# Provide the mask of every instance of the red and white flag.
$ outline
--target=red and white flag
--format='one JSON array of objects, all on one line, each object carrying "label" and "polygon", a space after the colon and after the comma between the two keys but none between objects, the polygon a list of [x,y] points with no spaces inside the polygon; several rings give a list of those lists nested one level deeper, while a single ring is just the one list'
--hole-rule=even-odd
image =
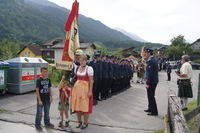
[{"label": "red and white flag", "polygon": [[79,49],[80,46],[79,41],[78,24],[78,19],[79,3],[75,0],[75,1],[72,6],[72,8],[69,15],[65,25],[66,37],[63,51],[62,60],[60,62],[56,63],[56,67],[57,69],[68,70],[72,70],[73,66],[73,62],[75,57],[75,53],[77,49]]}]

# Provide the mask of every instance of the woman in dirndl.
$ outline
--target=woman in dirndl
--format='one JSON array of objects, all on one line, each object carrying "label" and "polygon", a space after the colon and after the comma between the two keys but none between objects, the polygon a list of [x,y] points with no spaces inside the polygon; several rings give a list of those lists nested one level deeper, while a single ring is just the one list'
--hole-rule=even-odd
[{"label": "woman in dirndl", "polygon": [[193,96],[191,81],[192,75],[192,67],[190,63],[189,64],[190,57],[187,55],[183,55],[181,61],[182,65],[180,69],[181,70],[176,72],[178,76],[178,82],[177,80],[178,88],[178,97],[180,97],[182,108],[183,112],[185,110],[187,110],[187,106],[188,98],[192,98]]},{"label": "woman in dirndl", "polygon": [[75,111],[77,115],[78,124],[77,128],[85,129],[88,125],[89,115],[90,114],[92,113],[93,105],[93,97],[92,93],[93,83],[94,82],[93,79],[94,71],[92,67],[86,65],[87,61],[87,57],[85,55],[81,55],[79,58],[80,66],[74,69],[77,71],[75,73],[77,77],[77,81],[76,81],[72,90],[72,96],[71,105],[72,111]]}]

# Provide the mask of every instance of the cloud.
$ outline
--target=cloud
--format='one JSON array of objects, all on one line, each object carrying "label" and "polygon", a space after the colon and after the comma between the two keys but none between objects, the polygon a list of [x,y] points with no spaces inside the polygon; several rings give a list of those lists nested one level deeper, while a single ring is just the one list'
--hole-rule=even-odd
[{"label": "cloud", "polygon": [[[200,16],[199,18],[200,7],[199,9],[200,1],[198,0],[78,0],[80,3],[80,13],[87,16],[101,21],[105,24],[112,28],[119,27],[136,34],[147,40],[152,42],[156,42],[167,43],[171,38],[180,34],[185,35],[186,39],[191,40],[189,41],[194,41],[200,37]],[[73,0],[50,0],[60,5],[65,7],[70,8]]]}]

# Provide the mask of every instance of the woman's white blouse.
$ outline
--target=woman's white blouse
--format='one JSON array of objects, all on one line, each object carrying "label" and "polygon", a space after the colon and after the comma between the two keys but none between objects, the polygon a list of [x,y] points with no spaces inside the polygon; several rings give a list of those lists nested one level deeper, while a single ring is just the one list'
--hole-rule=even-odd
[{"label": "woman's white blouse", "polygon": [[[94,76],[94,71],[92,67],[90,66],[86,66],[85,70],[82,72],[77,71],[77,75],[81,76],[85,76],[86,74],[86,69],[87,71],[88,76]],[[75,67],[75,71],[77,68],[78,67]]]}]

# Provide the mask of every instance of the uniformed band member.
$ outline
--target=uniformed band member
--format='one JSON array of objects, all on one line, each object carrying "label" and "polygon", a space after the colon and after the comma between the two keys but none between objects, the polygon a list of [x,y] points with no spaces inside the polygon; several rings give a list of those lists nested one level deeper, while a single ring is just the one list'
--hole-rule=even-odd
[{"label": "uniformed band member", "polygon": [[96,72],[97,67],[96,62],[97,64],[97,59],[95,56],[94,60],[91,61],[87,64],[92,67],[94,71],[94,77],[93,81],[94,79],[93,90],[93,104],[96,105],[97,103],[97,99],[98,95],[97,92],[98,92],[97,88],[98,90],[97,85],[98,82],[97,77],[97,70]]},{"label": "uniformed band member", "polygon": [[168,61],[166,70],[167,74],[167,81],[171,81],[171,76],[172,68],[169,62]]},{"label": "uniformed band member", "polygon": [[136,67],[137,75],[138,78],[137,83],[145,84],[143,82],[144,78],[145,68],[144,63],[141,61],[139,61]]},{"label": "uniformed band member", "polygon": [[[94,71],[94,85],[93,89],[94,101],[98,101],[105,100],[113,95],[118,93],[130,87],[130,80],[132,79],[133,73],[133,67],[132,62],[128,60],[122,59],[112,56],[102,56],[101,58],[100,54],[96,54],[93,60],[90,62],[88,64],[93,67]],[[97,103],[98,102],[94,103],[97,104]]]},{"label": "uniformed band member", "polygon": [[182,110],[187,110],[187,104],[188,98],[192,98],[193,96],[191,81],[192,75],[192,67],[190,63],[189,64],[190,57],[187,55],[183,55],[182,58],[182,62],[181,60],[182,65],[179,72],[177,70],[176,74],[178,75],[178,82],[177,80],[178,86],[178,98],[179,96],[181,100]]},{"label": "uniformed band member", "polygon": [[148,109],[143,111],[148,112],[147,116],[148,115],[157,116],[158,114],[157,106],[155,96],[155,92],[158,82],[158,63],[156,59],[153,55],[153,50],[146,48],[145,51],[144,57],[145,56],[147,61],[146,62],[146,76],[145,74],[146,81],[146,85],[148,101]]},{"label": "uniformed band member", "polygon": [[110,81],[109,80],[109,65],[108,60],[106,56],[105,55],[102,59],[102,71],[103,69],[102,74],[102,79],[103,77],[102,82],[102,86],[101,91],[102,89],[101,94],[101,99],[104,100],[107,98],[108,98],[109,94],[109,90],[108,86]]}]

